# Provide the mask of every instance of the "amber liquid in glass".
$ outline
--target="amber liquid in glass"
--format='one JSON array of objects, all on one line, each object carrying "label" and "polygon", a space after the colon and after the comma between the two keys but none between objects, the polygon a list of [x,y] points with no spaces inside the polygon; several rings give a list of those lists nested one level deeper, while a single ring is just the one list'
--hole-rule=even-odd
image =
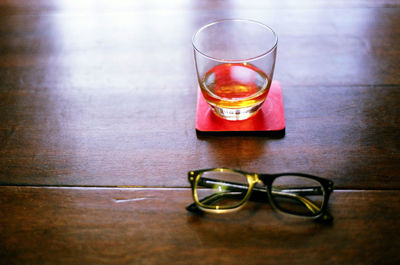
[{"label": "amber liquid in glass", "polygon": [[218,65],[209,70],[205,75],[200,85],[204,97],[211,105],[219,108],[232,109],[238,109],[247,108],[261,104],[267,96],[270,84],[268,76],[260,69],[248,63],[233,64],[228,63]]}]

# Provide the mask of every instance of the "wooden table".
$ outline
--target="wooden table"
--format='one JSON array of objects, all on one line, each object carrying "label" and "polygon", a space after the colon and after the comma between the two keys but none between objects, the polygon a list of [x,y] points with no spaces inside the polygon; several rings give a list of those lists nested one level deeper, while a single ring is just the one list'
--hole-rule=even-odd
[{"label": "wooden table", "polygon": [[[400,4],[399,0],[317,1],[210,1],[104,1],[0,0],[0,264],[399,264],[400,260],[400,113]],[[190,37],[200,26],[217,19],[237,17],[258,20],[273,27],[279,36],[277,65],[274,78],[282,83],[287,133],[281,138],[259,136],[197,136],[195,130],[196,81]],[[330,202],[330,211],[336,220],[330,225],[279,215],[266,204],[250,203],[242,210],[233,214],[196,216],[187,212],[184,207],[193,201],[186,175],[188,170],[222,166],[257,172],[273,173],[291,171],[309,173],[334,180],[335,189]]]}]

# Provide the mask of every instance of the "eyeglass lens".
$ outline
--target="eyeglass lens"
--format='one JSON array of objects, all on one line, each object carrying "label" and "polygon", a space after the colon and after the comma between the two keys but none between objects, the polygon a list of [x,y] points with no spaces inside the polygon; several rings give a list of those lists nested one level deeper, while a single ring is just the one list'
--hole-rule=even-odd
[{"label": "eyeglass lens", "polygon": [[271,197],[277,207],[282,211],[298,215],[309,216],[315,216],[320,213],[324,200],[324,193],[323,188],[320,183],[312,179],[306,177],[285,175],[277,178],[273,181],[271,188]]},{"label": "eyeglass lens", "polygon": [[249,185],[246,177],[240,173],[229,171],[208,171],[202,173],[197,179],[196,186],[196,190],[197,196],[199,200],[203,205],[208,206],[212,206],[218,208],[233,208],[241,204],[247,193],[249,188]]}]

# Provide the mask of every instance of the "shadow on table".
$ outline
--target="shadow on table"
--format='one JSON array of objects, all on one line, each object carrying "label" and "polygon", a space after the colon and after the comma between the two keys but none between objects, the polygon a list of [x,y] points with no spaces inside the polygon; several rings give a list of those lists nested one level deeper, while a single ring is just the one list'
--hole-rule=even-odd
[{"label": "shadow on table", "polygon": [[280,139],[284,137],[285,135],[285,129],[277,131],[239,131],[209,132],[205,132],[196,130],[196,134],[198,139],[203,140],[205,140],[211,136],[222,136],[220,137],[227,136],[250,136],[263,137],[271,139]]},{"label": "shadow on table", "polygon": [[280,246],[286,248],[296,248],[300,245],[314,244],[315,239],[323,241],[327,240],[332,233],[333,225],[331,224],[318,223],[310,220],[283,215],[274,211],[270,205],[256,202],[241,210],[236,212],[225,214],[212,214],[208,213],[200,214],[187,213],[187,227],[195,233],[197,239],[201,245],[209,247],[216,247],[223,246],[227,248],[233,248],[237,247],[244,248],[248,248],[274,246]]}]

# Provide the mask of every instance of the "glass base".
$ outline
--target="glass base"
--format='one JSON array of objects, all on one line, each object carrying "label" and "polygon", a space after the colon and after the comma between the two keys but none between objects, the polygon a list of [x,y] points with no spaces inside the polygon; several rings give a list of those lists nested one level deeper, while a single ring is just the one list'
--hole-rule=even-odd
[{"label": "glass base", "polygon": [[216,115],[224,119],[229,120],[236,121],[241,120],[245,120],[253,116],[259,111],[261,107],[264,102],[263,102],[251,107],[239,109],[232,109],[224,108],[213,106],[211,106],[211,108]]}]

